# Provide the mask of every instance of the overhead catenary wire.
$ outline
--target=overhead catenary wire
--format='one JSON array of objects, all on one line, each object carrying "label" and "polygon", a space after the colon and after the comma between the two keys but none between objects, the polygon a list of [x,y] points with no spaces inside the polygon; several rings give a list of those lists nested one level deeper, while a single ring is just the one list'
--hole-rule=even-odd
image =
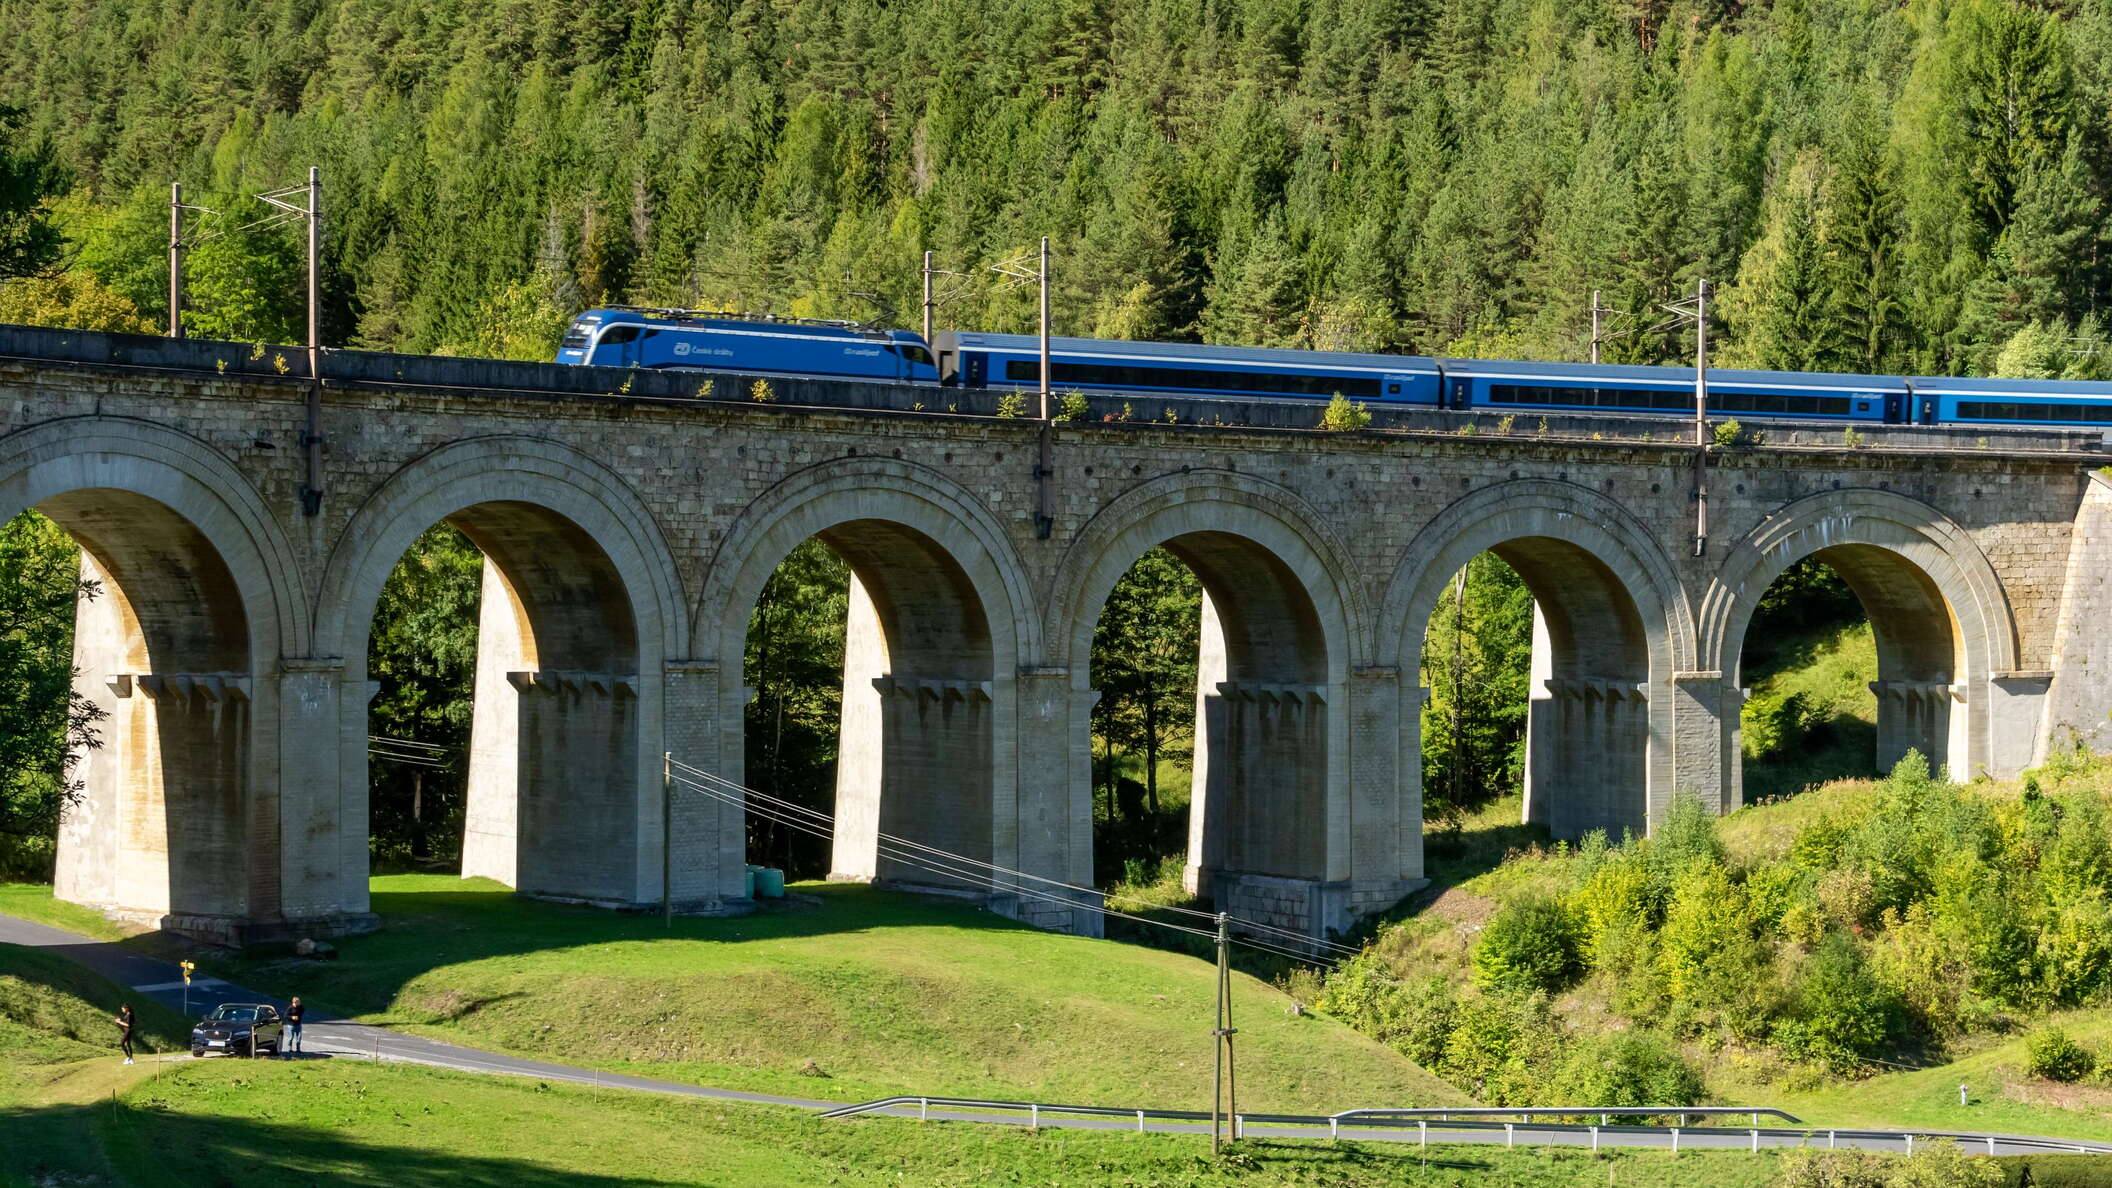
[{"label": "overhead catenary wire", "polygon": [[[987,883],[992,889],[1071,909],[1087,911],[1103,917],[1124,919],[1207,939],[1212,935],[1203,930],[1128,913],[991,876],[973,868],[984,864],[964,856],[951,856],[968,865],[958,865],[902,850],[884,840],[879,846],[879,856],[922,872],[974,883]],[[776,813],[766,808],[745,804],[741,797],[683,777],[673,777],[673,782],[733,806],[746,808],[760,816],[824,840],[833,840],[833,831],[829,826]]]},{"label": "overhead catenary wire", "polygon": [[[1079,894],[1113,899],[1136,898],[1111,894],[1103,890],[1039,876],[941,850],[889,834],[878,834],[879,839],[956,862],[985,868],[992,873],[1046,884]],[[745,787],[677,760],[670,760],[671,764],[696,777],[716,783],[743,801],[772,804],[828,827],[833,825],[832,818],[818,810]],[[1275,943],[1280,947],[1286,942],[1348,957],[1356,956],[1362,949],[1323,938],[1318,938],[1290,929],[1227,915],[1227,921],[1246,931],[1285,938]],[[1163,909],[1216,922],[1217,914],[1168,905]],[[985,877],[978,871],[973,877],[979,880]]]},{"label": "overhead catenary wire", "polygon": [[[1213,932],[1130,913],[1033,887],[1029,883],[1041,883],[1062,891],[1103,899],[1124,899],[1103,890],[1022,872],[885,833],[875,835],[881,856],[916,869],[974,883],[987,883],[995,889],[1108,917],[1124,919],[1209,939]],[[775,823],[827,840],[834,839],[834,818],[816,809],[750,789],[675,759],[669,765],[682,770],[675,782]],[[1236,943],[1302,962],[1315,962],[1315,953],[1354,956],[1362,950],[1323,938],[1317,938],[1282,927],[1228,916],[1226,922],[1261,937],[1239,937]],[[1178,914],[1215,920],[1217,914],[1173,907]],[[1292,944],[1307,950],[1293,952]]]},{"label": "overhead catenary wire", "polygon": [[[1011,869],[883,833],[878,835],[884,841],[956,862],[982,867],[998,875],[1042,883],[1076,893],[1110,899],[1136,901],[1139,897],[1122,895]],[[1353,958],[1361,952],[1360,948],[1286,928],[1227,914],[1228,922],[1242,931],[1283,938],[1274,943],[1280,948],[1287,943]],[[676,761],[670,762],[690,774],[717,784],[747,802],[770,804],[827,826],[833,823],[828,815],[810,807],[744,787],[729,780]],[[1215,922],[1218,914],[1163,904],[1161,910]],[[984,877],[979,871],[974,877]]]}]

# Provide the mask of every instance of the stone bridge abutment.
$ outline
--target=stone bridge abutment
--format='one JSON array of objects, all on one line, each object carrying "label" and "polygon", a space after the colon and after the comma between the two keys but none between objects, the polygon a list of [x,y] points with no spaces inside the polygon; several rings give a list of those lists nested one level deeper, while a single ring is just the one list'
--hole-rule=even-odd
[{"label": "stone bridge abutment", "polygon": [[1792,563],[1814,556],[1838,570],[1871,615],[1878,650],[1879,764],[1917,748],[1962,777],[2015,772],[2070,735],[2105,745],[2112,690],[2101,625],[2112,611],[2112,487],[2082,435],[2010,434],[1991,447],[1914,429],[1877,434],[1857,448],[1816,426],[1770,435],[1784,444],[1714,456],[1709,549],[1692,556],[1691,452],[1633,421],[1463,435],[1415,426],[1349,435],[1219,423],[1255,410],[1171,401],[1154,422],[1082,422],[1052,428],[1048,532],[1036,532],[1036,425],[999,416],[916,412],[929,393],[792,383],[778,405],[694,398],[694,378],[344,353],[324,397],[328,494],[319,515],[302,514],[298,382],[249,367],[246,347],[0,329],[0,519],[33,506],[72,533],[102,594],[77,611],[78,688],[109,715],[60,829],[60,896],[228,940],[368,925],[368,650],[375,610],[391,568],[433,524],[454,524],[486,555],[464,868],[549,898],[646,907],[668,893],[684,911],[741,911],[746,828],[738,794],[680,786],[662,809],[662,754],[738,786],[746,779],[744,659],[751,615],[780,560],[817,537],[852,571],[831,869],[839,876],[969,895],[1043,926],[1094,933],[1091,639],[1111,589],[1143,553],[1162,546],[1194,571],[1205,593],[1187,875],[1193,889],[1238,914],[1317,934],[1392,903],[1421,880],[1424,631],[1467,560],[1491,552],[1523,577],[1539,612],[1529,722],[1527,815],[1557,835],[1648,830],[1682,794],[1728,810],[1741,802],[1741,652],[1759,597]]}]

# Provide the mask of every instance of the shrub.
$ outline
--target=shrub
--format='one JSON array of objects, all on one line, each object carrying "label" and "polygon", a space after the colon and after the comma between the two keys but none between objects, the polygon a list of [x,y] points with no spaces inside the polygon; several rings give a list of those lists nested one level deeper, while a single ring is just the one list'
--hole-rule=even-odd
[{"label": "shrub", "polygon": [[1722,864],[1725,852],[1719,835],[1716,815],[1696,797],[1682,793],[1672,800],[1664,820],[1650,836],[1644,850],[1657,881],[1668,890],[1681,872],[1695,863]]},{"label": "shrub", "polygon": [[1371,422],[1373,416],[1362,402],[1353,403],[1340,393],[1335,393],[1320,417],[1320,429],[1330,432],[1350,432],[1367,428]]},{"label": "shrub", "polygon": [[1473,1096],[1494,1105],[1518,1105],[1539,1099],[1539,1085],[1561,1042],[1543,995],[1491,995],[1460,1001],[1435,1072]]},{"label": "shrub", "polygon": [[1757,695],[1748,701],[1741,711],[1741,749],[1747,759],[1765,759],[1799,750],[1827,719],[1827,713],[1822,707],[1814,706],[1801,691],[1783,695],[1778,692]]},{"label": "shrub", "polygon": [[1700,1074],[1668,1041],[1648,1032],[1624,1032],[1586,1037],[1566,1045],[1569,1051],[1549,1081],[1544,1096],[1546,1104],[1613,1107],[1693,1105],[1701,1100],[1705,1090]]},{"label": "shrub", "polygon": [[1997,1160],[1975,1157],[1947,1139],[1917,1143],[1912,1157],[1876,1152],[1839,1150],[1790,1152],[1786,1155],[1774,1188],[1996,1188],[2009,1182],[2007,1172]]},{"label": "shrub", "polygon": [[1609,936],[1625,926],[1648,927],[1653,913],[1650,879],[1640,863],[1626,856],[1602,862],[1570,899],[1579,928],[1584,954],[1595,969],[1612,969]]},{"label": "shrub", "polygon": [[1678,877],[1660,934],[1660,965],[1666,977],[1669,992],[1675,997],[1690,998],[1707,975],[1708,961],[1749,930],[1749,916],[1741,890],[1731,883],[1727,872],[1718,865],[1696,865]]},{"label": "shrub", "polygon": [[1791,1058],[1819,1062],[1838,1072],[1854,1069],[1879,1052],[1900,1027],[1901,1011],[1897,995],[1870,973],[1859,945],[1848,935],[1837,932],[1828,935],[1817,948],[1792,993],[1789,1018],[1775,1024],[1773,1040]]},{"label": "shrub", "polygon": [[1728,419],[1713,425],[1713,446],[1720,450],[1747,449],[1759,444],[1762,439],[1761,435],[1742,425],[1735,419]]},{"label": "shrub", "polygon": [[2043,972],[2046,1000],[2059,1005],[2077,1005],[2095,998],[2112,980],[2112,909],[2100,897],[2078,898],[2061,905],[2039,937],[2038,965]]},{"label": "shrub", "polygon": [[2066,1083],[2077,1081],[2089,1075],[2097,1067],[2094,1055],[2057,1028],[2048,1027],[2038,1030],[2029,1036],[2026,1043],[2026,1069],[2031,1075],[2054,1081]]},{"label": "shrub", "polygon": [[1500,991],[1555,991],[1567,986],[1581,970],[1578,929],[1567,908],[1560,901],[1541,895],[1531,895],[1507,904],[1485,927],[1473,953],[1474,981],[1484,989]]},{"label": "shrub", "polygon": [[1026,406],[1024,393],[1017,391],[1000,395],[996,407],[995,416],[1004,419],[1015,419],[1024,415]]}]

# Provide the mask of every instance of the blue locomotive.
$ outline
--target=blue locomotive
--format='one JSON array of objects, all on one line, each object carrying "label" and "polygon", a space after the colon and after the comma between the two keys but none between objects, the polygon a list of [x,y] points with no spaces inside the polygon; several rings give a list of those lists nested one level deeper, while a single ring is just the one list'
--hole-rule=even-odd
[{"label": "blue locomotive", "polygon": [[557,363],[652,369],[706,369],[906,382],[938,382],[936,362],[920,336],[906,331],[866,329],[851,323],[692,311],[613,306],[584,311],[573,320],[561,340]]},{"label": "blue locomotive", "polygon": [[[1050,386],[1061,391],[1109,391],[1274,401],[1324,401],[1338,394],[1362,402],[1442,408],[1692,416],[1695,396],[1692,368],[1524,362],[1065,338],[1050,339]],[[869,329],[848,323],[611,306],[583,312],[566,331],[557,362],[618,367],[705,369],[1025,390],[1040,386],[1040,339],[1030,335],[946,331],[929,344],[909,331]],[[2112,383],[1887,376],[1710,369],[1706,382],[1709,413],[1734,417],[1884,423],[2112,426]]]}]

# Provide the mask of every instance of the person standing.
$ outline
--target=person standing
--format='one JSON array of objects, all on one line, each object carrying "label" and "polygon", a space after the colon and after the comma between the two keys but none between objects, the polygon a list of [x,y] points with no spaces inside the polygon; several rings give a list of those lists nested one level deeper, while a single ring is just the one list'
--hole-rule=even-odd
[{"label": "person standing", "polygon": [[290,1051],[294,1053],[302,1052],[302,1024],[304,1009],[300,998],[296,996],[291,999],[285,1014],[287,1033],[291,1046]]},{"label": "person standing", "polygon": [[123,1003],[118,1014],[112,1021],[121,1028],[120,1044],[125,1056],[124,1065],[134,1065],[133,1039],[134,1025],[134,1012],[129,1003]]}]

